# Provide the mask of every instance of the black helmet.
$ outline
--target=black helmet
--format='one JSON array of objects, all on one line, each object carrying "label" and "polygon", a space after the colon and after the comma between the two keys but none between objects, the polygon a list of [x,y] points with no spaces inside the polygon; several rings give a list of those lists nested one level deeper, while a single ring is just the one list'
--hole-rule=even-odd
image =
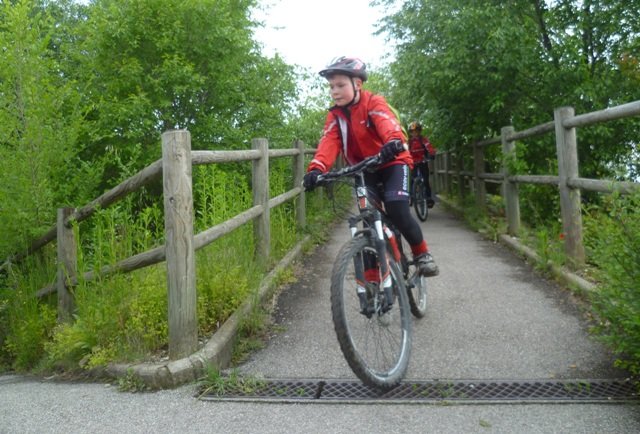
[{"label": "black helmet", "polygon": [[335,74],[343,74],[352,77],[360,78],[363,82],[367,80],[368,76],[366,69],[366,64],[358,58],[342,56],[331,61],[331,63],[324,69],[319,72],[320,76],[327,78]]},{"label": "black helmet", "polygon": [[412,122],[411,122],[409,126],[409,131],[416,131],[420,132],[422,129],[422,127],[420,123],[416,121]]}]

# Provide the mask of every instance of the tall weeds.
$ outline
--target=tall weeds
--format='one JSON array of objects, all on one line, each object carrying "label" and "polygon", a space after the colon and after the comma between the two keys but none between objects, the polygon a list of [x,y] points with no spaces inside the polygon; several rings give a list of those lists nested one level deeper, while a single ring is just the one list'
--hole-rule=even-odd
[{"label": "tall weeds", "polygon": [[[111,362],[146,360],[163,356],[168,337],[167,310],[166,265],[162,263],[122,275],[117,275],[88,282],[81,280],[73,290],[76,309],[73,323],[56,324],[56,294],[37,300],[33,295],[38,289],[55,282],[55,253],[52,248],[41,263],[30,262],[4,276],[0,299],[0,368],[22,371],[37,370],[46,371],[61,370],[66,372],[103,366]],[[303,235],[297,228],[294,203],[286,203],[271,210],[271,242],[272,264],[267,264],[256,258],[252,224],[244,225],[196,252],[196,278],[199,333],[203,337],[209,336],[253,293],[267,270],[289,250]],[[161,198],[151,196],[148,191],[141,191],[107,209],[99,210],[91,219],[76,226],[76,238],[80,246],[78,253],[78,274],[100,269],[133,255],[163,244],[164,223]],[[193,188],[195,215],[194,228],[195,234],[223,222],[251,207],[252,199],[249,169],[241,164],[224,166],[213,165],[193,167]],[[292,184],[291,159],[273,160],[270,172],[270,193],[272,197],[289,190]],[[310,222],[321,229],[334,215],[318,211],[324,208],[313,195],[309,195]]]},{"label": "tall weeds", "polygon": [[617,363],[636,376],[640,375],[640,214],[640,191],[630,196],[622,197],[615,195],[604,200],[602,210],[590,209],[585,220],[587,246],[590,260],[597,268],[596,276],[600,282],[598,288],[591,296],[592,306],[598,322],[595,330],[601,339],[611,347],[619,356]]}]

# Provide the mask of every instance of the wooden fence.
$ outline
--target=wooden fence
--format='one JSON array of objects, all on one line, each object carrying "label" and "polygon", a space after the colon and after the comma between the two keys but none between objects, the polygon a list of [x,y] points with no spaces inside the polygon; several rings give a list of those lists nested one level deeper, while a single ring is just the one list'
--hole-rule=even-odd
[{"label": "wooden fence", "polygon": [[[195,251],[245,224],[253,222],[257,257],[267,259],[270,254],[270,209],[297,197],[296,216],[299,227],[305,225],[305,202],[301,184],[305,169],[305,153],[313,153],[313,149],[305,150],[302,142],[297,141],[292,149],[268,149],[267,139],[253,139],[251,151],[192,151],[190,135],[186,130],[166,131],[162,136],[162,158],[81,208],[60,208],[57,214],[57,223],[25,251],[8,259],[2,267],[21,259],[57,239],[58,272],[55,284],[36,291],[39,297],[56,292],[58,301],[58,316],[61,321],[69,320],[75,306],[71,289],[78,283],[77,246],[72,223],[86,220],[98,209],[107,207],[162,176],[165,217],[165,245],[140,253],[99,270],[86,272],[82,277],[86,282],[116,273],[128,272],[165,261],[167,266],[169,345],[169,356],[173,361],[191,353],[197,348],[196,287],[195,276]],[[565,250],[573,265],[579,268],[584,262],[580,197],[581,190],[604,192],[620,191],[624,193],[640,188],[640,184],[632,182],[618,182],[580,178],[578,168],[576,128],[640,114],[640,101],[596,112],[575,116],[573,108],[563,107],[555,110],[553,121],[519,132],[510,126],[502,128],[501,136],[473,144],[474,171],[464,171],[461,156],[448,152],[440,152],[435,159],[434,189],[451,193],[453,184],[457,184],[459,194],[464,196],[466,181],[471,181],[478,206],[484,207],[486,200],[485,181],[502,183],[509,234],[515,235],[520,227],[518,184],[525,183],[556,185],[559,189],[563,231],[565,235]],[[215,164],[241,161],[252,161],[253,206],[233,218],[193,235],[192,165]],[[558,176],[510,174],[507,163],[502,166],[501,173],[485,173],[484,148],[501,142],[504,162],[514,158],[516,141],[547,133],[555,130],[558,161]],[[269,159],[293,156],[293,189],[269,199]]]},{"label": "wooden fence", "polygon": [[[198,329],[196,308],[195,251],[209,244],[243,225],[253,222],[257,258],[267,261],[270,255],[270,209],[296,198],[296,220],[300,227],[305,226],[305,197],[301,188],[305,167],[305,153],[313,153],[313,149],[305,150],[302,141],[296,141],[292,149],[269,149],[267,139],[253,139],[251,151],[192,151],[190,133],[185,130],[166,131],[162,136],[162,158],[81,208],[60,208],[57,214],[57,223],[25,251],[6,260],[2,267],[25,257],[56,239],[58,264],[56,284],[42,288],[35,294],[40,297],[57,291],[59,321],[69,321],[74,308],[72,289],[78,283],[77,258],[78,247],[73,230],[73,224],[87,219],[99,209],[108,207],[145,185],[162,177],[165,220],[165,245],[135,255],[95,271],[85,272],[83,280],[88,281],[116,273],[125,273],[165,261],[167,265],[169,358],[175,360],[193,353],[197,348]],[[194,235],[193,228],[192,165],[227,163],[242,161],[252,161],[252,176],[253,206],[228,220]],[[293,189],[269,199],[269,160],[280,157],[293,157]]]},{"label": "wooden fence", "polygon": [[[579,175],[576,128],[639,115],[640,111],[640,100],[603,110],[575,116],[573,107],[558,107],[554,112],[554,120],[522,131],[517,132],[512,126],[502,127],[501,136],[473,143],[473,171],[465,170],[462,155],[456,155],[452,152],[440,152],[436,157],[434,165],[434,182],[436,191],[444,191],[451,195],[453,188],[453,184],[457,184],[457,194],[462,198],[466,193],[466,183],[470,182],[478,206],[482,208],[486,207],[486,182],[496,182],[502,184],[502,190],[509,235],[516,235],[520,228],[520,208],[518,190],[518,184],[544,184],[558,186],[565,252],[569,260],[569,265],[575,268],[583,267],[585,260],[582,231],[581,190],[609,193],[616,191],[623,193],[629,193],[634,190],[640,190],[640,183],[581,178]],[[555,133],[556,149],[558,165],[558,175],[519,175],[510,173],[508,162],[515,160],[516,141],[541,135],[551,132]],[[502,167],[500,173],[485,173],[484,147],[495,144],[502,144]]]}]

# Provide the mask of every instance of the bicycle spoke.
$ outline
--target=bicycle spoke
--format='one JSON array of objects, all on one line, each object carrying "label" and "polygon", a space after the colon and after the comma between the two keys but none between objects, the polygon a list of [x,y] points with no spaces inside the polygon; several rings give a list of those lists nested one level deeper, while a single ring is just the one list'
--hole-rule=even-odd
[{"label": "bicycle spoke", "polygon": [[[394,286],[394,302],[389,311],[384,312],[385,300],[384,293],[379,290],[379,282],[368,282],[355,278],[362,271],[356,271],[357,266],[364,265],[365,272],[369,279],[380,276],[370,270],[371,265],[379,262],[377,253],[364,236],[352,240],[344,246],[337,258],[332,280],[331,296],[332,312],[337,335],[344,355],[351,368],[365,384],[383,389],[393,387],[401,380],[408,365],[411,338],[410,333],[409,308],[401,274],[396,265],[392,265],[391,276]],[[362,312],[361,301],[358,295],[358,287],[362,288],[366,283],[368,305],[371,310],[366,314]]]}]

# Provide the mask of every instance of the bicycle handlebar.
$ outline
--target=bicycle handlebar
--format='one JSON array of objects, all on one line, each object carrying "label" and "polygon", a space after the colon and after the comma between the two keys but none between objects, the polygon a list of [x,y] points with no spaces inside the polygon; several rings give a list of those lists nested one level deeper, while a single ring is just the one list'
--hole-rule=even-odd
[{"label": "bicycle handlebar", "polygon": [[337,170],[318,175],[317,185],[324,185],[343,177],[352,176],[369,168],[382,164],[380,153],[370,157],[354,165]]}]

